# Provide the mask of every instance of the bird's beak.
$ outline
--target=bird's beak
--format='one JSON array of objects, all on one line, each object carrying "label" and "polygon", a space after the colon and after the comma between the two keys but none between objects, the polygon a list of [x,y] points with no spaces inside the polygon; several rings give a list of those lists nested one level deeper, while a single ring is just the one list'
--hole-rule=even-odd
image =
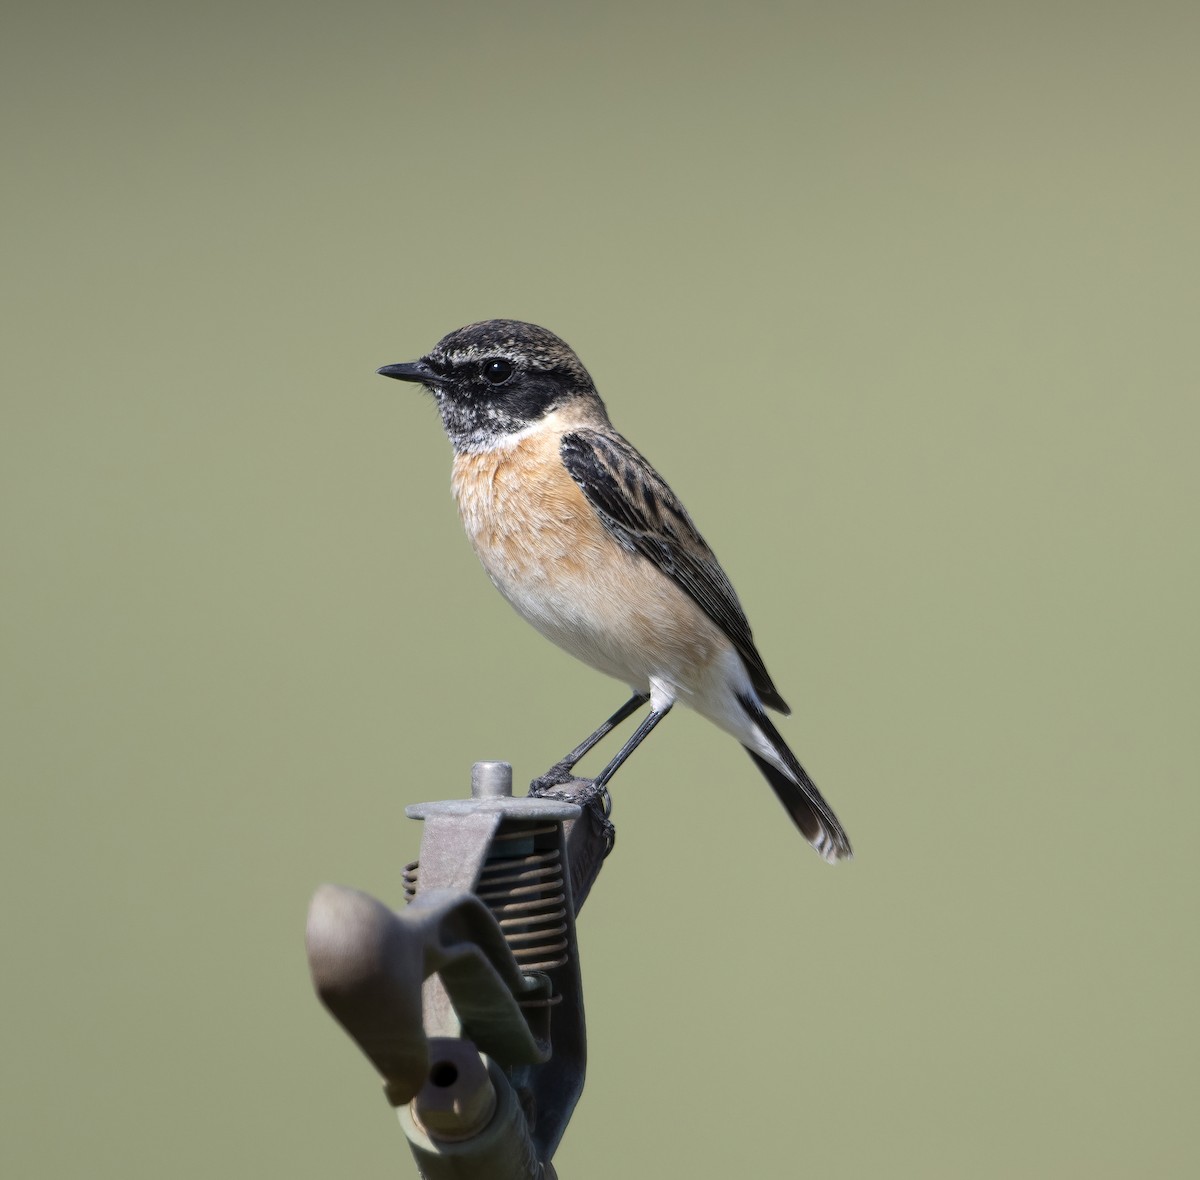
[{"label": "bird's beak", "polygon": [[385,365],[377,370],[377,374],[394,379],[424,384],[431,386],[439,380],[438,376],[429,364],[422,359],[414,362]]}]

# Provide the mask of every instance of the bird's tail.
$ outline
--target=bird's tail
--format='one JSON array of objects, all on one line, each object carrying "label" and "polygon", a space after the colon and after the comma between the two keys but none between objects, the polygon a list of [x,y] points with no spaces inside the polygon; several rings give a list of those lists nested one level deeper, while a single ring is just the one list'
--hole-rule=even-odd
[{"label": "bird's tail", "polygon": [[783,806],[801,832],[822,858],[831,863],[852,858],[851,844],[840,822],[796,757],[779,734],[757,701],[740,696],[741,703],[769,744],[782,766],[778,766],[748,746],[743,747],[772,787]]}]

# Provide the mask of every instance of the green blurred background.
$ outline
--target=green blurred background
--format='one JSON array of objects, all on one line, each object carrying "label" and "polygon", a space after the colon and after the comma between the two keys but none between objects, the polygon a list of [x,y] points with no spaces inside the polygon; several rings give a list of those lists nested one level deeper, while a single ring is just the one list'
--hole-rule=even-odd
[{"label": "green blurred background", "polygon": [[7,10],[0,73],[5,208],[2,484],[4,1000],[0,1169],[6,1176],[410,1176],[415,1170],[370,1069],[312,998],[301,938],[308,897],[320,881],[351,883],[399,904],[401,868],[420,838],[403,805],[465,792],[472,759],[507,758],[529,778],[622,700],[622,691],[529,632],[493,591],[462,537],[448,492],[449,450],[427,400],[372,371],[417,356],[458,324],[497,315],[543,322],[577,347],[615,418],[679,490],[738,586],[773,674],[797,713],[783,728],[846,823],[859,858],[830,870],[800,841],[735,743],[677,712],[616,781],[619,845],[580,922],[591,1048],[588,1087],[556,1161],[564,1180],[627,1176],[1125,1177],[1197,1175],[1197,608],[1200,15],[1194,4],[214,4],[50,3]]}]

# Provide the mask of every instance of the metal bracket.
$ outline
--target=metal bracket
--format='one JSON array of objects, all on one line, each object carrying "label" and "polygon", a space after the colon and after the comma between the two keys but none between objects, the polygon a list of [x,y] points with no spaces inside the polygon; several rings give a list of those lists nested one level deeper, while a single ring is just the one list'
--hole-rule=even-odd
[{"label": "metal bracket", "polygon": [[550,1161],[582,1091],[586,1058],[583,1000],[574,918],[611,846],[612,829],[589,782],[580,779],[555,788],[554,797],[512,798],[508,763],[476,763],[472,773],[472,797],[413,805],[406,814],[425,822],[419,860],[405,870],[409,905],[399,914],[357,890],[331,885],[320,886],[311,902],[306,941],[317,995],[382,1075],[388,1100],[401,1109],[401,1120],[424,1177],[542,1180],[554,1176]]}]

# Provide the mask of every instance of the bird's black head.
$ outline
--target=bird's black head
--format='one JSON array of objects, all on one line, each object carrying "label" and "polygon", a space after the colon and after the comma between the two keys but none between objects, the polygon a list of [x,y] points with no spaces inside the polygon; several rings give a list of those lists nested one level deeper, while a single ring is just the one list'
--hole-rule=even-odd
[{"label": "bird's black head", "polygon": [[422,384],[434,394],[446,432],[457,451],[485,450],[510,435],[534,424],[556,409],[582,399],[603,409],[589,374],[566,343],[543,327],[519,321],[496,319],[469,325],[448,334],[425,356],[414,362],[384,366],[377,371],[381,375]]}]

